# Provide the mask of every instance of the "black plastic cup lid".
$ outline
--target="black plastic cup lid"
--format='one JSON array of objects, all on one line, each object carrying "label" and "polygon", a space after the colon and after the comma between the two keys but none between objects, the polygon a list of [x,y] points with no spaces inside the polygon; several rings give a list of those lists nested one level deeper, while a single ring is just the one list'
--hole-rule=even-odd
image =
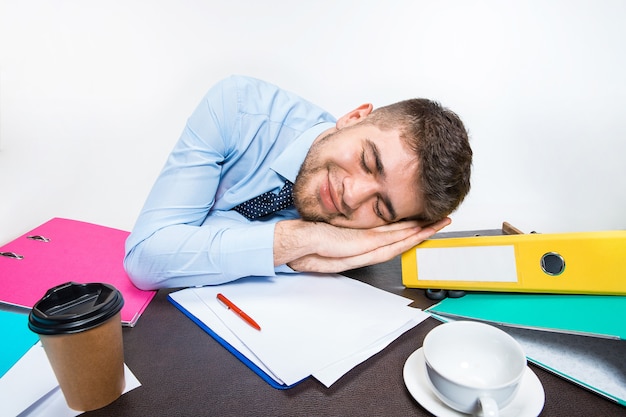
[{"label": "black plastic cup lid", "polygon": [[122,294],[112,285],[101,283],[95,283],[81,284],[73,282],[67,282],[48,290],[44,296],[38,301],[30,312],[28,326],[33,332],[44,335],[71,334],[91,329],[98,326],[117,314],[121,309],[124,303]]}]

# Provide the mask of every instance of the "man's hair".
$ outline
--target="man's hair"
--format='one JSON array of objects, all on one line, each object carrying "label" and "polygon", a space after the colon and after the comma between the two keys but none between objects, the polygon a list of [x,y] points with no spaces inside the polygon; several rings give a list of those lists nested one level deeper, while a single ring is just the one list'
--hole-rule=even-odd
[{"label": "man's hair", "polygon": [[472,153],[467,132],[460,118],[452,111],[431,100],[418,98],[403,101],[376,109],[367,117],[366,122],[374,124],[383,130],[399,129],[401,137],[418,158],[417,178],[423,199],[423,212],[417,216],[418,220],[432,222],[447,216],[459,206],[469,191],[472,160]]}]

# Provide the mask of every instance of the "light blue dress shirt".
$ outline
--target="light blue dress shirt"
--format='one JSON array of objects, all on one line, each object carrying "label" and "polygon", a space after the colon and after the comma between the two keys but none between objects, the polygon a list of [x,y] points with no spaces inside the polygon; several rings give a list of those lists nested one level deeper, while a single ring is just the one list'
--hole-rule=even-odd
[{"label": "light blue dress shirt", "polygon": [[334,126],[337,119],[320,108],[291,93],[259,80],[238,76],[233,76],[212,87],[188,120],[186,126],[151,191],[126,244],[125,269],[138,288],[147,289],[219,284],[248,276],[272,276],[275,272],[290,270],[285,266],[275,268],[273,264],[273,248],[274,226],[277,221],[300,217],[295,209],[288,209],[262,220],[249,221],[231,208],[267,191],[280,191],[286,179],[294,182],[300,167],[313,141],[324,131]]}]

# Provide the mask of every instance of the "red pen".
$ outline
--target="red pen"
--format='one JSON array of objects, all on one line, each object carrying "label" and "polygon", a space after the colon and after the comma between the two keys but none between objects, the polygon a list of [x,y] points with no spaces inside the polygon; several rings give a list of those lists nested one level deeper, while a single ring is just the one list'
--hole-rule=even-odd
[{"label": "red pen", "polygon": [[229,309],[231,310],[254,328],[260,331],[261,327],[249,316],[238,307],[222,294],[218,292],[217,299],[222,303]]}]

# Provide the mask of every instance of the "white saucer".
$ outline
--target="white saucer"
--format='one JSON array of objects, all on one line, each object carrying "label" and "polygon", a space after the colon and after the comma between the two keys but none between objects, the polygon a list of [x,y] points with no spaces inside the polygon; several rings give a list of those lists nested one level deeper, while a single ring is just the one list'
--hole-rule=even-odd
[{"label": "white saucer", "polygon": [[[438,417],[449,417],[466,416],[468,415],[457,411],[450,408],[438,399],[431,389],[428,382],[426,374],[425,362],[422,347],[411,354],[405,363],[403,371],[404,380],[408,390],[415,399],[426,409]],[[540,381],[531,369],[527,367],[526,371],[524,375],[517,395],[511,403],[500,411],[500,417],[537,417],[543,408],[545,397],[544,391]]]}]

